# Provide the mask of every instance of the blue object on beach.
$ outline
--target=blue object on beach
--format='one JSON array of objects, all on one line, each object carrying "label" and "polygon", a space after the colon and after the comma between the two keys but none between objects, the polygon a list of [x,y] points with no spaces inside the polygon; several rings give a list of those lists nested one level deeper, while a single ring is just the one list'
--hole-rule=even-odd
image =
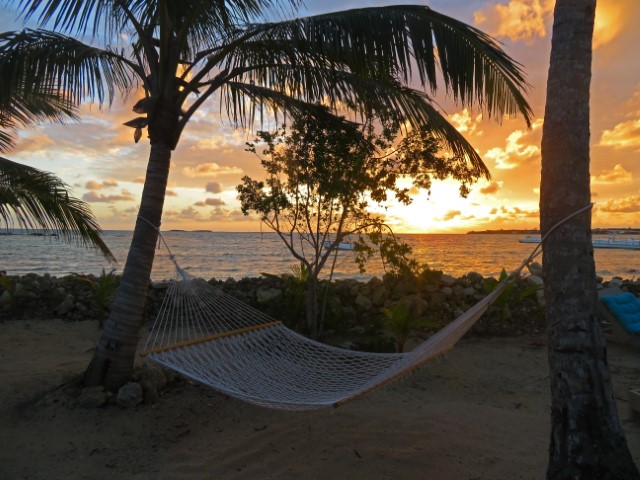
[{"label": "blue object on beach", "polygon": [[631,293],[627,292],[623,294],[615,296],[605,296],[601,297],[601,301],[606,305],[608,309],[618,321],[629,333],[640,334],[640,300]]}]

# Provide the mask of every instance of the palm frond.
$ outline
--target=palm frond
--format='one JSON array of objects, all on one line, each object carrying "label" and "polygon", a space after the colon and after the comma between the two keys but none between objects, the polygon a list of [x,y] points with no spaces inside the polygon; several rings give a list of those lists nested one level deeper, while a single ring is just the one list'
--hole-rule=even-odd
[{"label": "palm frond", "polygon": [[59,235],[63,240],[99,250],[109,262],[116,262],[115,258],[101,237],[102,231],[91,211],[87,203],[68,195],[68,186],[53,174],[20,164],[0,157],[0,218],[7,227],[16,224],[23,228],[31,229],[35,228]]},{"label": "palm frond", "polygon": [[97,48],[70,37],[50,31],[25,29],[17,32],[7,32],[0,34],[0,67],[2,84],[1,103],[6,104],[7,97],[16,91],[28,98],[32,93],[54,95],[61,99],[67,101],[70,106],[79,104],[85,98],[95,99],[101,103],[113,100],[116,87],[126,93],[132,86],[135,65],[113,50]]},{"label": "palm frond", "polygon": [[498,117],[520,113],[529,125],[532,113],[523,93],[528,87],[521,65],[508,56],[492,38],[481,31],[452,18],[437,13],[427,7],[407,5],[359,9],[248,27],[255,29],[254,41],[289,40],[290,58],[297,56],[294,49],[303,49],[302,53],[314,52],[322,57],[322,61],[332,67],[374,77],[394,75],[405,84],[415,81],[433,93],[438,89],[438,73],[442,76],[446,91],[458,104],[483,108],[491,116]]}]

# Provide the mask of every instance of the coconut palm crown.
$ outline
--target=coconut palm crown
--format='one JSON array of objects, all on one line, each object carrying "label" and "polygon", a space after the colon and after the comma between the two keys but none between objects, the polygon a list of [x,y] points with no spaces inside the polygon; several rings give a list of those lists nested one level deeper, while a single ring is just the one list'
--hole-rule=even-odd
[{"label": "coconut palm crown", "polygon": [[428,126],[454,154],[467,156],[470,167],[488,177],[488,171],[471,145],[451,126],[430,97],[441,89],[460,106],[477,107],[499,120],[503,115],[522,115],[529,125],[532,113],[523,95],[527,85],[521,68],[487,34],[423,6],[407,5],[359,9],[307,17],[295,17],[300,0],[15,0],[23,18],[38,21],[39,29],[6,33],[0,42],[0,70],[5,60],[20,64],[26,78],[34,79],[33,89],[56,93],[74,103],[88,97],[103,102],[112,100],[115,88],[126,94],[141,86],[145,94],[132,109],[139,115],[127,122],[137,143],[146,131],[150,142],[148,167],[138,218],[121,284],[94,359],[85,376],[86,384],[102,384],[113,389],[130,378],[163,206],[171,156],[187,123],[204,103],[219,101],[221,115],[240,127],[250,127],[268,117],[281,120],[287,116],[326,115],[326,106],[334,113],[351,112],[358,119],[373,113],[390,112],[399,122],[414,127]]}]

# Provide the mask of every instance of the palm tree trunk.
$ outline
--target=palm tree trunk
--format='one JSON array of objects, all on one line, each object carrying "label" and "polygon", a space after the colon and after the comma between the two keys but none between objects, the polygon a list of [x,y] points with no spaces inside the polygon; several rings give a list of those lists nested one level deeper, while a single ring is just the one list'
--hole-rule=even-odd
[{"label": "palm tree trunk", "polygon": [[158,231],[151,225],[160,227],[172,149],[163,143],[152,143],[146,177],[139,212],[121,282],[115,296],[111,312],[93,358],[84,376],[84,381],[87,386],[102,385],[109,389],[119,388],[131,378],[148,289],[158,235]]},{"label": "palm tree trunk", "polygon": [[[638,471],[634,464],[618,417],[606,355],[606,346],[596,312],[597,300],[590,213],[584,213],[576,217],[554,232],[545,243],[543,263],[545,282],[546,313],[548,324],[550,377],[552,401],[551,416],[551,432],[547,479],[638,479]],[[589,97],[595,0],[556,0],[542,144],[542,172],[540,205],[541,229],[543,236],[556,222],[590,203],[589,146]]]}]

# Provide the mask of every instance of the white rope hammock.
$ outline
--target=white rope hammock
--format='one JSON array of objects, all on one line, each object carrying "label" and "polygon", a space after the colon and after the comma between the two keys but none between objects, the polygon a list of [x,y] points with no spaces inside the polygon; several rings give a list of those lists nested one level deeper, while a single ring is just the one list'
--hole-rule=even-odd
[{"label": "white rope hammock", "polygon": [[[143,353],[148,359],[233,397],[265,407],[289,410],[302,410],[341,405],[395,380],[435,357],[442,356],[468,331],[506,287],[539,252],[542,241],[516,271],[474,306],[410,352],[398,354],[369,353],[337,348],[303,337],[272,318],[200,279],[192,277],[176,264],[179,280],[171,281]],[[582,209],[561,222],[589,208]]]}]

